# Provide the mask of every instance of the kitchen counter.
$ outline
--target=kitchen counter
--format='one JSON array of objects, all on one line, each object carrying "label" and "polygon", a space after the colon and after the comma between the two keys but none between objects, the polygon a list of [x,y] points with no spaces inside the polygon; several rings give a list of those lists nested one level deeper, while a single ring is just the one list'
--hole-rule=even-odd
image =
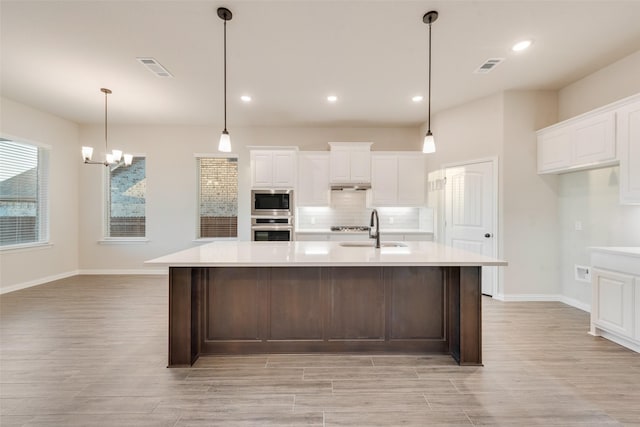
[{"label": "kitchen counter", "polygon": [[[300,242],[234,242],[211,243],[154,259],[147,263],[169,266],[169,346],[168,363],[170,367],[191,365],[203,354],[306,353],[390,353],[449,354],[461,365],[482,365],[481,267],[486,266],[504,266],[507,262],[429,242],[402,242],[402,246],[372,247],[345,247],[339,242],[318,241]],[[355,245],[370,244],[360,241]]]},{"label": "kitchen counter", "polygon": [[253,242],[233,241],[215,242],[192,248],[151,260],[146,263],[171,266],[226,267],[258,267],[293,266],[297,267],[314,266],[506,266],[506,261],[492,258],[431,242],[401,242],[402,246],[375,248],[370,240],[371,247],[344,247],[341,242],[316,241],[284,242]]}]

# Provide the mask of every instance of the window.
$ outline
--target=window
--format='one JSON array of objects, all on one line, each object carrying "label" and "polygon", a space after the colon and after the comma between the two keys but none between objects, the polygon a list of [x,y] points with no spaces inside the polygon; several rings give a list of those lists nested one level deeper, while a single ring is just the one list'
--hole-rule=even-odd
[{"label": "window", "polygon": [[198,168],[198,202],[199,206],[198,215],[199,216],[197,238],[237,237],[238,187],[238,168],[237,157],[203,157],[197,159]]},{"label": "window", "polygon": [[47,243],[49,239],[48,197],[49,153],[48,149],[30,144],[0,138],[0,246],[4,248],[19,245],[39,243]]},{"label": "window", "polygon": [[145,212],[146,190],[146,165],[145,157],[134,156],[130,166],[125,166],[123,162],[108,166],[107,171],[107,182],[108,188],[106,192],[107,198],[106,207],[107,211],[105,216],[106,220],[105,229],[106,237],[113,238],[138,238],[146,236],[146,216]]}]

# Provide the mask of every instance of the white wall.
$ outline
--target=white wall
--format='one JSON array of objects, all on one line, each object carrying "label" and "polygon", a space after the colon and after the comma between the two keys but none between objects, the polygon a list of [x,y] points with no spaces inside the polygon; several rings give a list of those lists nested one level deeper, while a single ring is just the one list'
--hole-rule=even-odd
[{"label": "white wall", "polygon": [[4,98],[0,98],[0,132],[2,136],[24,141],[45,144],[51,146],[50,159],[50,236],[51,246],[28,249],[4,251],[0,252],[0,292],[5,292],[75,274],[78,268],[78,172],[81,159],[77,125],[73,123]]},{"label": "white wall", "polygon": [[536,130],[554,123],[557,116],[557,94],[553,91],[506,91],[504,95],[504,115],[503,120],[504,138],[502,156],[502,177],[503,253],[510,266],[503,268],[503,291],[506,299],[535,299],[560,294],[559,278],[558,221],[558,184],[556,176],[542,176],[537,174],[537,145]]},{"label": "white wall", "polygon": [[[559,222],[561,227],[560,238],[562,267],[561,278],[563,295],[587,309],[591,303],[591,289],[590,284],[574,280],[574,264],[589,265],[588,246],[640,246],[640,206],[627,206],[619,204],[618,167],[609,167],[604,169],[569,173],[559,176],[560,194]],[[596,72],[564,88],[559,91],[559,119],[565,119],[635,94],[640,92],[640,51],[631,55]],[[575,230],[575,221],[582,222],[582,231]]]},{"label": "white wall", "polygon": [[[143,261],[200,244],[194,241],[196,228],[196,173],[194,153],[216,153],[220,129],[216,127],[166,126],[110,126],[110,142],[130,152],[147,155],[147,231],[148,243],[124,244],[99,244],[102,235],[104,170],[97,166],[82,168],[80,175],[80,228],[81,232],[80,253],[80,269],[87,272],[152,270],[144,265]],[[421,139],[418,128],[230,128],[233,151],[239,155],[239,239],[250,240],[250,170],[248,146],[297,146],[302,150],[329,150],[328,141],[374,141],[373,150],[420,150]],[[99,147],[102,140],[103,126],[81,126],[80,139],[83,144]],[[96,151],[95,155],[98,159],[102,154]]]},{"label": "white wall", "polygon": [[640,92],[640,50],[624,58],[561,89],[558,95],[558,119],[561,121]]},{"label": "white wall", "polygon": [[499,181],[498,196],[498,256],[507,260],[510,266],[499,269],[500,278],[498,296],[515,299],[521,298],[526,299],[542,295],[557,295],[559,291],[558,264],[558,251],[554,252],[557,236],[557,178],[538,177],[536,169],[536,141],[535,130],[554,123],[557,117],[557,98],[555,92],[543,91],[509,91],[480,99],[436,114],[432,120],[437,152],[428,156],[428,171],[434,171],[448,164],[497,157]]}]

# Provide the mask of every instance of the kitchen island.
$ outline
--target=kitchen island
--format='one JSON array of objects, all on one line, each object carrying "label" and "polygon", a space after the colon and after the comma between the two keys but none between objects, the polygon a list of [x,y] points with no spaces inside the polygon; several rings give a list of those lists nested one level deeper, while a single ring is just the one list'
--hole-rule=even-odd
[{"label": "kitchen island", "polygon": [[481,266],[504,266],[507,262],[430,242],[384,242],[383,247],[375,249],[372,242],[308,242],[215,242],[154,259],[147,263],[169,266],[169,366],[192,365],[201,354],[303,353],[310,352],[430,353],[449,354],[460,364],[481,366]]}]

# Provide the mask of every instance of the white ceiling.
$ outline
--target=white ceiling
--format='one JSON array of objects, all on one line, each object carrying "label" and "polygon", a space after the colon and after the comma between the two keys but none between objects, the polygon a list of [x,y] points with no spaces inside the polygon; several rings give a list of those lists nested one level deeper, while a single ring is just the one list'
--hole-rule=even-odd
[{"label": "white ceiling", "polygon": [[[114,90],[109,99],[110,123],[220,125],[223,116],[222,49],[223,21],[217,17],[216,8],[224,5],[234,13],[228,25],[228,127],[241,126],[418,126],[426,121],[428,103],[413,104],[410,96],[427,93],[427,65],[428,27],[421,19],[428,10],[437,10],[441,16],[433,25],[432,111],[440,110],[503,90],[516,89],[558,89],[602,67],[640,49],[640,0],[568,1],[348,1],[154,1],[0,1],[1,95],[79,123],[102,123],[104,95],[98,90],[103,86]],[[154,57],[176,77],[169,79],[157,78],[136,61],[136,57]],[[487,58],[502,57],[507,60],[487,75],[472,74]],[[530,37],[535,43],[528,51],[517,54],[510,51],[512,43]],[[340,100],[332,106],[325,101],[327,94],[336,94]],[[250,104],[241,103],[239,96],[246,93],[254,98]]]}]

